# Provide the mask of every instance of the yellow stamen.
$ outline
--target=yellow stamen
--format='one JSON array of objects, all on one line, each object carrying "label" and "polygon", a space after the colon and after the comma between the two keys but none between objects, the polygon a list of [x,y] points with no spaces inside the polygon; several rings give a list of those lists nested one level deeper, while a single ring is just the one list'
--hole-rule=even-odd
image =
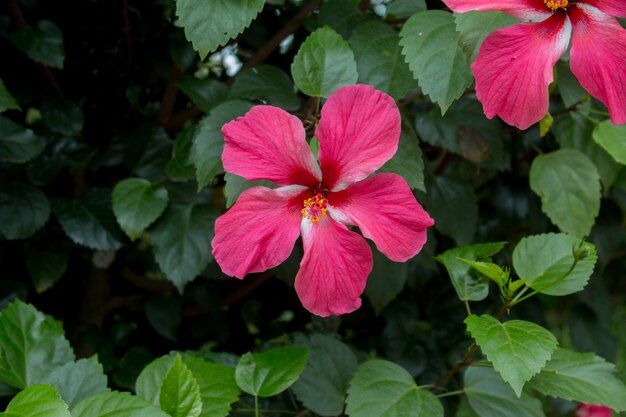
[{"label": "yellow stamen", "polygon": [[326,216],[327,210],[327,200],[323,198],[322,194],[316,194],[315,196],[304,200],[304,206],[301,212],[302,216],[308,220],[313,223],[317,223]]},{"label": "yellow stamen", "polygon": [[560,8],[565,10],[568,6],[568,0],[544,0],[544,2],[548,8],[549,7],[552,11],[555,11]]}]

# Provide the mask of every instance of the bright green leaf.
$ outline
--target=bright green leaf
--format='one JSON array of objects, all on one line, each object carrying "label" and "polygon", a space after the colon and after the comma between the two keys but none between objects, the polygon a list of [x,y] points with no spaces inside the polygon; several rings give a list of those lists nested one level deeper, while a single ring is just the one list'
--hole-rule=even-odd
[{"label": "bright green leaf", "polygon": [[398,150],[395,155],[380,168],[379,172],[388,172],[395,173],[403,177],[412,189],[417,189],[426,192],[424,184],[424,164],[421,149],[419,145],[419,140],[412,129],[402,129]]},{"label": "bright green leaf", "polygon": [[301,102],[295,91],[293,82],[289,76],[279,68],[274,66],[262,64],[246,70],[238,74],[230,90],[229,97],[232,99],[240,98],[254,100],[261,100],[268,104],[280,107],[291,111],[299,109]]},{"label": "bright green leaf", "polygon": [[463,301],[480,301],[487,297],[488,293],[488,284],[486,280],[474,274],[470,274],[471,268],[468,264],[460,260],[459,258],[471,260],[486,260],[500,251],[506,243],[504,242],[475,244],[451,249],[437,256],[435,259],[443,264],[446,268],[459,298]]},{"label": "bright green leaf", "polygon": [[545,366],[543,371],[532,379],[528,385],[543,394],[578,402],[605,405],[619,411],[626,411],[626,386],[615,371],[615,366],[602,358],[592,353],[580,353],[560,348],[553,353],[551,360]]},{"label": "bright green leaf", "polygon": [[33,245],[27,244],[25,247],[26,265],[30,273],[36,291],[40,293],[52,287],[65,272],[67,268],[69,256],[69,251],[55,251],[41,250]]},{"label": "bright green leaf", "polygon": [[466,263],[487,277],[491,279],[495,282],[500,286],[505,285],[508,275],[499,265],[490,262],[486,262],[470,260],[462,258],[457,258],[461,261]]},{"label": "bright green leaf", "polygon": [[593,139],[607,152],[613,157],[613,159],[621,164],[626,164],[626,126],[623,125],[619,126],[613,124],[609,119],[604,122],[597,124],[593,132]]},{"label": "bright green leaf", "polygon": [[373,269],[368,278],[365,290],[365,294],[375,309],[376,314],[379,314],[401,291],[404,287],[407,277],[407,271],[408,267],[406,262],[394,262],[379,252],[373,244],[368,242],[372,248],[373,260]]},{"label": "bright green leaf", "polygon": [[479,417],[544,417],[541,401],[523,392],[520,398],[515,394],[509,385],[505,383],[493,369],[480,367],[469,367],[465,374],[465,384],[464,391],[471,407]]},{"label": "bright green leaf", "polygon": [[452,14],[436,10],[415,13],[405,24],[400,34],[401,38],[400,43],[404,55],[414,76],[418,80],[423,92],[441,107],[442,114],[446,112],[450,105],[464,93],[465,89],[472,85],[473,79],[466,57],[459,42],[459,37]]},{"label": "bright green leaf", "polygon": [[333,337],[315,333],[310,340],[310,350],[308,362],[304,370],[292,387],[295,394],[305,407],[322,416],[333,416],[340,415],[343,411],[349,382],[358,366],[356,356],[348,346]]},{"label": "bright green leaf", "polygon": [[113,211],[119,224],[129,237],[134,240],[138,236],[163,213],[167,205],[168,199],[168,193],[166,189],[161,187],[155,189],[149,181],[141,178],[128,178],[118,183],[113,190],[112,195],[112,203]]},{"label": "bright green leaf", "polygon": [[200,188],[204,187],[212,182],[216,176],[223,171],[221,157],[224,144],[224,139],[221,133],[222,126],[247,112],[252,107],[252,103],[236,100],[221,103],[213,109],[210,114],[201,120],[195,130],[190,158],[196,168],[196,177]]},{"label": "bright green leaf", "polygon": [[14,387],[22,389],[28,386],[39,383],[45,376],[57,368],[74,360],[74,355],[69,343],[64,337],[61,323],[38,311],[31,304],[26,304],[17,299],[2,311],[0,318],[0,380]]},{"label": "bright green leaf", "polygon": [[309,348],[288,346],[273,348],[261,353],[247,353],[242,356],[235,371],[235,378],[238,385],[243,391],[251,395],[266,397],[277,395],[292,385],[298,378],[304,369],[307,362]]},{"label": "bright green leaf", "polygon": [[0,78],[0,113],[1,113],[7,110],[14,109],[21,110],[21,108],[7,89],[3,81]]},{"label": "bright green leaf", "polygon": [[75,200],[53,200],[53,209],[65,233],[76,243],[92,249],[109,250],[121,248],[123,236],[111,209],[111,199],[108,190],[95,188],[90,190]]},{"label": "bright green leaf", "polygon": [[[545,294],[560,296],[580,291],[585,287],[593,271],[597,258],[596,251],[593,245],[571,236],[564,234],[555,234],[551,233],[527,237],[521,240],[513,251],[512,265],[517,275],[531,287]],[[574,265],[574,251],[578,251],[582,258]]]},{"label": "bright green leaf", "polygon": [[44,148],[43,142],[40,137],[35,136],[32,130],[26,129],[6,118],[0,116],[0,162],[22,163],[27,161],[38,155]]},{"label": "bright green leaf", "polygon": [[47,385],[35,385],[25,389],[16,395],[9,403],[4,414],[9,417],[70,417],[70,413],[68,410],[68,406],[60,397],[54,387]]},{"label": "bright green leaf", "polygon": [[8,183],[0,184],[0,220],[0,231],[4,237],[10,240],[23,239],[32,235],[38,230],[44,226],[50,215],[50,204],[45,194],[37,188],[18,182],[10,182]]},{"label": "bright green leaf", "polygon": [[549,331],[538,325],[527,321],[517,320],[512,320],[502,323],[490,315],[483,315],[479,317],[475,315],[470,315],[465,320],[468,330],[489,361],[491,361],[495,370],[502,376],[503,380],[510,384],[517,396],[521,396],[523,385],[543,368],[545,364],[550,358],[552,353],[557,347],[557,340]]},{"label": "bright green leaf", "polygon": [[562,149],[551,153],[540,155],[533,161],[530,171],[530,187],[542,199],[542,209],[550,219],[562,231],[580,237],[588,235],[599,212],[601,195],[600,178],[596,168],[586,155],[578,151],[570,149]]},{"label": "bright green leaf", "polygon": [[190,76],[186,76],[181,79],[177,85],[184,94],[188,96],[190,100],[204,112],[208,113],[216,106],[227,99],[228,88],[224,83],[211,79],[200,79]]},{"label": "bright green leaf", "polygon": [[269,181],[262,180],[258,181],[249,181],[242,177],[227,172],[224,176],[225,185],[224,190],[226,198],[226,207],[229,208],[234,204],[242,192],[254,186],[262,186],[271,188],[275,188],[275,184]]},{"label": "bright green leaf", "polygon": [[262,9],[264,5],[264,0],[176,0],[176,13],[184,29],[187,39],[192,42],[194,49],[198,51],[202,59],[245,29]]},{"label": "bright green leaf", "polygon": [[64,58],[63,34],[56,24],[46,20],[40,20],[36,26],[27,26],[21,29],[14,34],[12,40],[16,47],[22,50],[32,59],[45,65],[61,69],[63,68]]},{"label": "bright green leaf", "polygon": [[202,403],[200,395],[198,383],[179,355],[176,355],[173,363],[166,374],[162,382],[159,396],[161,409],[168,413],[171,417],[195,417],[199,416],[202,409]]},{"label": "bright green leaf", "polygon": [[[201,417],[225,417],[229,413],[232,403],[238,400],[240,391],[236,384],[234,376],[234,369],[218,364],[212,363],[191,355],[183,355],[182,358],[184,363],[190,370],[198,384],[202,403]],[[137,379],[136,390],[138,395],[155,404],[159,405],[161,387],[166,374],[174,362],[174,355],[169,355],[157,359],[145,367]]]},{"label": "bright green leaf", "polygon": [[444,417],[444,410],[442,404],[430,391],[418,388],[410,374],[401,367],[391,362],[382,360],[370,360],[360,366],[350,383],[350,387],[348,391],[346,414],[351,417],[392,417],[410,415],[414,417]]},{"label": "bright green leaf", "polygon": [[417,89],[418,85],[414,79],[405,61],[400,49],[398,32],[382,21],[369,21],[361,24],[355,29],[350,39],[350,43],[355,55],[359,77],[359,83],[368,84],[390,95],[395,99],[400,99],[410,90]]},{"label": "bright green leaf", "polygon": [[518,23],[518,19],[506,13],[497,11],[470,11],[463,13],[455,14],[454,17],[457,31],[460,33],[460,41],[470,61],[473,62],[476,58],[480,47],[485,38],[492,32],[498,29]]},{"label": "bright green leaf", "polygon": [[126,392],[108,391],[88,398],[80,402],[72,411],[72,417],[170,417],[170,416],[142,398],[134,396]]},{"label": "bright green leaf", "polygon": [[301,46],[291,66],[292,75],[297,87],[308,96],[327,97],[338,88],[356,83],[358,78],[357,68],[353,53],[348,44],[339,34],[329,27],[323,27],[312,33]]},{"label": "bright green leaf", "polygon": [[98,362],[97,358],[94,356],[88,359],[81,359],[75,362],[69,362],[46,375],[42,375],[41,383],[49,384],[55,387],[65,402],[72,408],[84,399],[103,392],[107,390],[107,376],[104,374],[102,365]]},{"label": "bright green leaf", "polygon": [[179,205],[175,204],[169,206],[165,213],[149,231],[149,239],[154,246],[155,259],[168,280],[175,284],[178,289],[182,294],[185,285],[196,277],[207,265],[212,260],[211,247],[211,242],[213,235],[213,221],[215,216],[210,207],[202,205]]}]

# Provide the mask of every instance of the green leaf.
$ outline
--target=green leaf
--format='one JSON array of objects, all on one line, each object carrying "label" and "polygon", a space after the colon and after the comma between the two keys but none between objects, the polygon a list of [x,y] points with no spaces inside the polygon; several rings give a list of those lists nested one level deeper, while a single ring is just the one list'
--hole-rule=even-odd
[{"label": "green leaf", "polygon": [[235,402],[239,399],[240,391],[235,380],[235,370],[224,365],[208,362],[200,358],[188,355],[184,357],[184,361],[196,378],[200,388],[200,393],[203,405],[201,417],[224,417],[228,415],[231,408],[231,404]]},{"label": "green leaf", "polygon": [[333,416],[340,415],[343,411],[349,382],[358,366],[356,356],[349,347],[335,338],[321,334],[314,334],[310,340],[310,349],[309,358],[304,370],[292,387],[294,393],[305,407],[322,416]]},{"label": "green leaf", "polygon": [[270,188],[274,188],[276,185],[272,182],[263,180],[257,181],[249,181],[242,177],[227,172],[224,176],[225,184],[224,190],[226,198],[226,207],[229,208],[235,203],[241,193],[250,188],[257,186],[262,186]]},{"label": "green leaf", "polygon": [[46,101],[41,109],[42,118],[45,124],[54,132],[68,136],[79,136],[83,128],[84,122],[84,116],[81,108],[73,102],[65,100]]},{"label": "green leaf", "polygon": [[[209,362],[197,357],[186,354],[182,356],[184,363],[191,371],[198,384],[202,403],[201,417],[224,417],[228,415],[232,403],[238,400],[240,391],[235,382],[234,369],[222,365]],[[136,386],[137,394],[156,405],[159,405],[161,387],[166,374],[174,362],[174,355],[169,355],[157,359],[145,367],[137,379]]]},{"label": "green leaf", "polygon": [[[597,257],[595,247],[591,244],[565,234],[545,234],[532,236],[522,239],[514,249],[512,263],[516,274],[528,285],[534,289],[548,295],[561,296],[580,291],[584,288],[593,272]],[[574,251],[578,251],[581,257],[569,274],[565,276],[575,263]]]},{"label": "green leaf", "polygon": [[172,145],[167,133],[159,126],[148,124],[144,124],[134,131],[126,141],[124,150],[123,161],[125,165],[134,173],[139,176],[154,180],[160,179],[164,174],[166,166],[170,159]]},{"label": "green leaf", "polygon": [[72,411],[72,417],[108,417],[112,416],[119,417],[171,417],[164,412],[140,397],[131,395],[127,392],[108,391],[88,398],[80,402]]},{"label": "green leaf", "polygon": [[312,33],[302,44],[291,66],[291,73],[296,85],[301,91],[310,96],[327,97],[338,88],[356,83],[358,79],[357,68],[353,53],[349,45],[339,34],[329,27],[323,27]]},{"label": "green leaf", "polygon": [[464,390],[471,408],[481,417],[545,417],[540,400],[532,397],[526,393],[522,393],[521,397],[516,396],[512,389],[507,385],[493,369],[480,367],[469,367],[465,374],[465,385]]},{"label": "green leaf", "polygon": [[3,81],[0,78],[0,113],[1,113],[7,110],[14,109],[21,110],[21,108],[7,89]]},{"label": "green leaf", "polygon": [[55,251],[41,250],[28,243],[25,247],[26,265],[30,273],[36,291],[40,293],[52,287],[63,275],[67,268],[69,256],[69,252],[65,251]]},{"label": "green leaf", "polygon": [[401,19],[408,18],[417,12],[426,10],[427,8],[425,0],[392,0],[392,2],[387,4],[385,17],[390,18]]},{"label": "green leaf", "polygon": [[504,286],[506,283],[508,277],[508,273],[503,270],[499,265],[489,262],[475,261],[462,258],[457,258],[461,261],[466,263],[481,273],[495,282],[500,286]]},{"label": "green leaf", "polygon": [[359,77],[359,83],[368,84],[388,94],[397,100],[403,97],[407,91],[419,88],[405,61],[400,49],[398,32],[382,21],[369,21],[361,24],[355,29],[350,39],[350,43],[355,55]]},{"label": "green leaf", "polygon": [[465,320],[468,330],[489,361],[493,362],[493,367],[502,376],[503,380],[510,384],[516,395],[520,398],[524,384],[542,369],[557,347],[557,340],[549,331],[538,325],[527,321],[517,320],[512,320],[502,323],[490,315],[483,315],[479,317],[475,315],[470,315]]},{"label": "green leaf", "polygon": [[4,237],[10,240],[23,239],[32,235],[38,230],[44,226],[50,215],[50,205],[46,196],[37,188],[18,182],[0,184],[0,224],[0,231]]},{"label": "green leaf", "polygon": [[447,270],[459,299],[463,301],[479,301],[485,299],[488,294],[488,281],[482,277],[472,272],[472,268],[465,262],[461,261],[461,258],[469,260],[488,260],[502,249],[506,243],[504,242],[495,242],[493,243],[487,243],[470,245],[451,249],[435,257],[435,259],[443,264]]},{"label": "green leaf", "polygon": [[268,104],[280,107],[286,110],[294,111],[300,108],[301,102],[295,91],[293,82],[289,76],[283,71],[277,67],[269,65],[262,64],[246,70],[238,74],[230,90],[229,97],[234,99],[239,98],[254,100],[261,100]]},{"label": "green leaf", "polygon": [[593,140],[597,143],[607,152],[613,157],[613,159],[621,164],[626,164],[626,125],[619,126],[615,125],[609,120],[605,120],[604,122],[597,124],[593,132]]},{"label": "green leaf", "polygon": [[17,299],[3,309],[0,318],[0,380],[14,387],[22,389],[40,382],[42,378],[57,368],[74,360],[74,354],[63,334],[62,324],[38,311],[31,304],[26,304]]},{"label": "green leaf", "polygon": [[166,189],[162,187],[154,188],[151,183],[147,180],[139,178],[128,178],[118,183],[113,190],[112,197],[112,203],[113,211],[119,224],[129,237],[133,240],[137,237],[162,214],[167,205],[168,199],[168,193]]},{"label": "green leaf", "polygon": [[473,62],[476,58],[480,47],[485,38],[492,32],[498,29],[518,23],[518,19],[506,13],[497,11],[470,11],[464,13],[454,14],[455,21],[457,30],[460,34],[460,41],[470,61]]},{"label": "green leaf", "polygon": [[161,409],[168,413],[171,417],[198,417],[202,409],[202,403],[198,383],[179,355],[177,354],[173,363],[166,374],[162,382],[159,396]]},{"label": "green leaf", "polygon": [[328,25],[345,39],[349,39],[354,29],[362,22],[370,17],[363,13],[357,6],[357,2],[349,0],[335,0],[331,1],[325,1],[321,6],[319,12],[318,24],[320,27]]},{"label": "green leaf", "polygon": [[182,321],[182,307],[180,298],[171,294],[161,294],[147,299],[144,305],[144,310],[147,320],[160,335],[175,342],[177,341],[177,337],[178,329]]},{"label": "green leaf", "polygon": [[155,259],[168,280],[175,284],[181,294],[188,282],[194,279],[208,264],[212,260],[211,247],[211,242],[213,235],[213,222],[215,215],[209,206],[201,205],[181,205],[175,204],[170,206],[156,224],[149,230],[149,240],[153,244]]},{"label": "green leaf", "polygon": [[[621,166],[599,145],[592,138],[596,124],[585,118],[577,117],[572,114],[566,114],[556,118],[553,126],[552,131],[557,141],[561,148],[574,149],[579,150],[591,160],[597,169],[600,175],[605,192],[607,192],[616,179]],[[561,74],[559,74],[559,85],[561,85]],[[575,79],[576,84],[580,84]]]},{"label": "green leaf", "polygon": [[446,12],[434,10],[415,13],[405,24],[400,34],[400,44],[407,62],[416,79],[418,80],[423,92],[441,107],[442,113],[445,113],[454,100],[458,99],[473,82],[473,78],[465,55],[459,42],[459,34],[457,33],[453,15]]},{"label": "green leaf", "polygon": [[580,353],[561,348],[558,348],[553,354],[551,359],[541,373],[537,375],[530,381],[529,386],[543,394],[578,402],[605,405],[617,411],[626,411],[626,386],[616,373],[615,366],[602,358],[592,353]]},{"label": "green leaf", "polygon": [[111,208],[111,199],[108,190],[96,188],[90,190],[75,200],[53,200],[53,209],[65,233],[76,243],[92,249],[107,250],[113,250],[121,247],[123,236],[117,224]]},{"label": "green leaf", "polygon": [[55,387],[65,402],[72,408],[82,400],[107,390],[107,376],[104,374],[102,365],[98,362],[97,357],[93,356],[88,359],[81,359],[75,362],[69,362],[46,375],[42,375],[41,382]]},{"label": "green leaf", "polygon": [[[469,244],[473,239],[476,230],[478,219],[478,210],[477,199],[473,187],[469,183],[452,177],[442,176],[437,176],[427,186],[428,194],[421,194],[419,201],[423,202],[431,216],[435,219],[435,228],[441,232],[453,238],[458,245]],[[459,212],[463,212],[463,216],[459,216]]]},{"label": "green leaf", "polygon": [[389,259],[378,251],[373,243],[369,242],[368,243],[372,249],[373,259],[373,268],[368,278],[365,290],[365,294],[374,308],[377,315],[401,292],[407,279],[407,274],[408,268],[406,262],[394,262]]},{"label": "green leaf", "polygon": [[199,188],[204,187],[212,182],[216,175],[224,171],[221,160],[221,156],[224,144],[224,140],[221,131],[223,125],[240,116],[247,112],[252,107],[252,103],[236,100],[221,103],[213,109],[210,114],[201,120],[196,128],[194,136],[190,159],[194,164],[196,168],[196,177]]},{"label": "green leaf", "polygon": [[177,84],[178,88],[197,106],[206,113],[208,113],[216,106],[227,99],[228,88],[224,83],[211,79],[199,79],[195,77],[185,76]]},{"label": "green leaf", "polygon": [[0,162],[23,163],[33,158],[43,151],[44,147],[42,139],[36,136],[31,129],[26,129],[6,118],[0,116]]},{"label": "green leaf", "polygon": [[530,171],[530,187],[542,199],[542,209],[550,219],[561,231],[580,237],[588,235],[599,212],[601,195],[600,178],[596,168],[586,155],[578,151],[569,149],[562,149],[551,153],[540,155],[534,159]]},{"label": "green leaf", "polygon": [[21,29],[13,35],[12,40],[16,47],[22,50],[32,59],[45,65],[61,69],[63,68],[64,58],[63,34],[56,24],[46,20],[40,20],[36,26],[27,26]]},{"label": "green leaf", "polygon": [[176,0],[176,14],[179,18],[188,40],[192,42],[194,49],[198,51],[202,59],[232,38],[242,32],[252,21],[262,9],[264,5],[264,0]]},{"label": "green leaf", "polygon": [[430,391],[418,388],[410,374],[401,367],[391,362],[380,360],[371,360],[361,365],[351,381],[348,393],[346,414],[351,417],[391,417],[409,415],[416,417],[444,417],[444,410],[442,404]]},{"label": "green leaf", "polygon": [[243,355],[238,362],[235,372],[235,378],[238,386],[245,392],[251,395],[262,397],[268,397],[276,395],[290,387],[298,378],[304,369],[308,359],[309,348],[288,346],[273,348],[261,353],[253,354],[249,352]]},{"label": "green leaf", "polygon": [[19,393],[11,400],[6,409],[5,413],[0,413],[9,417],[70,417],[70,413],[68,409],[68,405],[64,403],[57,392],[54,387],[47,385],[35,385],[25,389]]},{"label": "green leaf", "polygon": [[171,160],[166,164],[166,175],[173,181],[186,181],[195,178],[195,167],[190,160],[191,149],[193,141],[196,125],[191,125],[181,130],[176,137],[173,147]]},{"label": "green leaf", "polygon": [[412,129],[403,129],[401,133],[398,150],[394,156],[382,166],[379,172],[388,172],[395,173],[403,177],[412,189],[417,189],[425,192],[424,179],[424,164],[421,149],[419,145],[419,140]]}]

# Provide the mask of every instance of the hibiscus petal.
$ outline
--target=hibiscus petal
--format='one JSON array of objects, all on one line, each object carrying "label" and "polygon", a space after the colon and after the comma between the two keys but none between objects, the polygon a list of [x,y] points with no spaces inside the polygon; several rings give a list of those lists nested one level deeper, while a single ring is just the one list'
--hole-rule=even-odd
[{"label": "hibiscus petal", "polygon": [[358,226],[364,236],[374,241],[379,251],[392,260],[398,262],[404,262],[417,254],[426,242],[427,228],[433,225],[434,221],[416,200],[405,180],[397,174],[383,173],[355,184],[343,191],[336,193],[331,193],[327,196],[330,206],[329,211],[334,218],[344,223]]},{"label": "hibiscus petal", "polygon": [[475,11],[497,10],[508,13],[525,21],[536,22],[547,19],[553,13],[545,4],[543,0],[443,0],[448,7],[455,12],[461,13],[474,10]]},{"label": "hibiscus petal", "polygon": [[281,185],[299,184],[313,188],[319,185],[321,178],[321,171],[305,139],[305,132],[302,124],[298,118],[277,107],[269,106],[255,106],[242,117],[230,122],[222,127],[222,132],[225,138],[225,144],[222,159],[225,170],[243,177],[251,181],[265,179]]},{"label": "hibiscus petal", "polygon": [[253,187],[243,192],[233,207],[215,221],[215,236],[212,241],[213,255],[224,273],[241,279],[248,273],[264,271],[280,264],[289,256],[300,233],[301,213],[304,199],[311,194],[306,187],[292,186],[272,190],[265,187]]},{"label": "hibiscus petal", "polygon": [[483,105],[485,114],[490,119],[498,114],[505,122],[525,130],[546,115],[548,110],[549,100],[548,86],[553,80],[553,66],[567,48],[571,32],[571,23],[563,13],[555,13],[550,19],[537,24],[519,24],[492,32],[485,40],[480,48],[478,56],[472,67],[476,80],[476,95]]},{"label": "hibiscus petal", "polygon": [[322,108],[320,122],[316,130],[316,136],[319,141],[319,150],[318,154],[323,175],[323,187],[333,190],[340,190],[355,182],[367,177],[379,168],[397,152],[401,126],[400,113],[393,99],[389,96],[369,86],[357,85],[342,88],[333,93]]},{"label": "hibiscus petal", "polygon": [[333,220],[327,216],[320,222],[314,224],[304,219],[301,226],[304,249],[304,255],[295,282],[295,289],[304,307],[311,312],[320,316],[339,315],[351,312],[359,308],[361,304],[360,296],[364,290],[367,278],[372,269],[373,263],[371,249],[361,236],[351,231],[344,225]]},{"label": "hibiscus petal", "polygon": [[621,17],[626,17],[626,1],[622,0],[585,0],[578,5],[584,4],[591,5],[612,16]]},{"label": "hibiscus petal", "polygon": [[611,120],[614,124],[626,124],[626,30],[612,17],[591,6],[578,4],[569,10],[570,17],[573,25],[572,46],[570,53],[570,60],[571,70],[585,89],[608,107]]}]

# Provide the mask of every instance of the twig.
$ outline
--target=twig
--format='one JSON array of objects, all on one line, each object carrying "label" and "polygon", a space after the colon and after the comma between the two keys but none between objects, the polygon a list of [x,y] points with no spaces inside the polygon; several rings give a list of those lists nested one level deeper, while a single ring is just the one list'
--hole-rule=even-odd
[{"label": "twig", "polygon": [[174,65],[171,69],[159,111],[157,117],[157,121],[162,125],[166,125],[169,120],[170,120],[175,103],[178,90],[177,84],[180,79],[182,72],[178,66]]}]

